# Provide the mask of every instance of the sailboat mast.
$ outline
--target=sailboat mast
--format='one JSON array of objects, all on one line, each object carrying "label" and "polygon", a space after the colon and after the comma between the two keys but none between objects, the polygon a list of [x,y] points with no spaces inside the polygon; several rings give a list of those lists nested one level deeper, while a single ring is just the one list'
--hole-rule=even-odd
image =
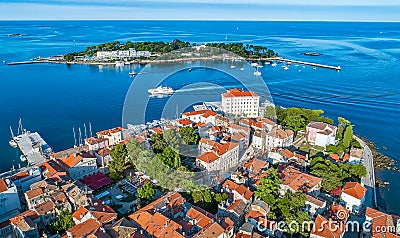
[{"label": "sailboat mast", "polygon": [[91,122],[89,122],[89,134],[91,138],[92,136],[92,129]]},{"label": "sailboat mast", "polygon": [[11,124],[10,127],[10,131],[12,139],[14,139],[15,136],[12,129]]},{"label": "sailboat mast", "polygon": [[87,136],[87,131],[85,123],[84,124],[84,137],[86,140]]},{"label": "sailboat mast", "polygon": [[81,142],[82,140],[81,130],[79,126],[78,130],[79,136],[79,146],[83,145],[82,144]]},{"label": "sailboat mast", "polygon": [[73,131],[74,143],[74,147],[76,147],[77,146],[76,135],[74,127],[73,126]]}]

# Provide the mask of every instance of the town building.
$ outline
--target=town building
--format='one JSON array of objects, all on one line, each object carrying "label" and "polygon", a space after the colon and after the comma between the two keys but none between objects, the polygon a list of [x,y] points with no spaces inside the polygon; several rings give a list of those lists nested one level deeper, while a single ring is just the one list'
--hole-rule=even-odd
[{"label": "town building", "polygon": [[266,133],[265,142],[266,149],[270,150],[274,148],[285,148],[289,147],[293,145],[294,136],[294,132],[291,130],[284,130],[277,126],[270,131],[271,132]]},{"label": "town building", "polygon": [[232,115],[240,116],[257,117],[259,112],[260,96],[253,92],[245,91],[238,89],[231,89],[226,91],[228,92],[222,94],[222,112]]},{"label": "town building", "polygon": [[363,237],[367,238],[378,237],[385,237],[398,238],[398,232],[396,235],[396,229],[394,216],[386,214],[380,211],[367,207],[365,214],[365,220],[370,223],[369,229],[364,230],[363,235]]},{"label": "town building", "polygon": [[208,171],[215,171],[217,170],[222,171],[226,171],[235,166],[236,166],[239,161],[239,145],[232,142],[228,142],[224,144],[219,144],[214,147],[209,151],[203,153],[196,158],[196,165],[202,167]]},{"label": "town building", "polygon": [[72,154],[67,157],[63,157],[58,159],[61,165],[68,173],[73,179],[78,180],[93,174],[97,172],[97,157],[89,153],[80,153],[78,154]]},{"label": "town building", "polygon": [[0,222],[3,222],[12,217],[18,214],[21,210],[20,200],[19,197],[18,193],[17,188],[11,180],[9,179],[4,180],[0,178]]},{"label": "town building", "polygon": [[349,163],[354,164],[359,164],[363,162],[363,157],[362,159],[363,153],[363,149],[357,148],[353,148],[355,147],[351,148],[350,152]]},{"label": "town building", "polygon": [[122,132],[123,131],[122,127],[118,127],[114,128],[101,131],[96,133],[98,138],[101,138],[108,139],[108,144],[109,146],[113,146],[118,144],[122,141],[123,137]]},{"label": "town building", "polygon": [[352,212],[359,212],[362,207],[365,200],[365,196],[367,189],[357,182],[347,182],[343,188],[342,187],[341,200],[342,204],[349,210]]},{"label": "town building", "polygon": [[106,148],[110,145],[107,143],[109,143],[108,139],[103,137],[90,137],[85,139],[85,145],[87,145],[89,149],[89,151],[96,151],[105,148]]},{"label": "town building", "polygon": [[306,194],[305,211],[308,212],[309,216],[312,218],[313,218],[317,215],[321,215],[326,209],[326,201],[323,201],[313,196]]},{"label": "town building", "polygon": [[302,172],[290,166],[282,170],[281,177],[283,181],[280,187],[280,191],[279,191],[282,196],[288,191],[294,193],[298,191],[302,191],[308,193],[318,195],[322,186],[322,179]]},{"label": "town building", "polygon": [[306,139],[309,143],[326,148],[325,147],[332,144],[335,144],[336,140],[337,127],[323,122],[316,122],[314,121],[309,123],[306,127]]},{"label": "town building", "polygon": [[35,211],[30,209],[14,217],[10,218],[11,225],[12,225],[14,236],[18,238],[23,238],[27,237],[32,238],[39,238],[38,225],[37,225],[40,221],[40,217]]},{"label": "town building", "polygon": [[184,119],[188,119],[192,122],[195,123],[204,123],[214,125],[216,124],[216,119],[217,113],[211,110],[205,109],[207,110],[202,110],[187,112],[182,113],[182,118]]}]

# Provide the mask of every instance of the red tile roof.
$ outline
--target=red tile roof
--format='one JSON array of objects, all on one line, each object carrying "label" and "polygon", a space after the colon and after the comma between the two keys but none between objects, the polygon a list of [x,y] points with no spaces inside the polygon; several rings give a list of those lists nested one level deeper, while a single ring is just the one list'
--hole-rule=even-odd
[{"label": "red tile roof", "polygon": [[197,157],[197,159],[201,160],[202,161],[207,163],[211,163],[217,160],[218,160],[219,156],[217,155],[213,152],[206,152],[202,154]]},{"label": "red tile roof", "polygon": [[367,189],[357,182],[347,182],[344,187],[343,186],[342,192],[347,194],[351,196],[360,200],[365,196]]},{"label": "red tile roof", "polygon": [[6,184],[4,180],[0,178],[0,193],[1,193],[8,190],[7,184]]},{"label": "red tile roof", "polygon": [[15,181],[29,176],[31,175],[27,172],[25,171],[21,171],[23,172],[20,172],[16,174],[11,177],[11,180]]},{"label": "red tile roof", "polygon": [[103,174],[99,172],[95,174],[94,174],[83,179],[81,179],[81,182],[86,185],[93,190],[97,190],[98,189],[106,186],[112,183],[114,181],[110,179],[110,178]]},{"label": "red tile roof", "polygon": [[109,140],[106,138],[101,138],[93,137],[89,137],[91,138],[86,138],[85,141],[86,142],[91,145],[93,145],[98,144]]},{"label": "red tile roof", "polygon": [[43,192],[42,188],[37,188],[35,189],[26,191],[25,193],[29,200],[30,199],[36,197],[43,194]]},{"label": "red tile roof", "polygon": [[195,238],[207,238],[220,237],[225,232],[224,230],[218,223],[214,222],[214,223],[209,224],[192,237]]},{"label": "red tile roof", "polygon": [[248,91],[244,91],[240,89],[235,88],[233,89],[227,90],[227,92],[222,94],[223,97],[260,97],[256,93]]},{"label": "red tile roof", "polygon": [[179,118],[178,123],[184,126],[187,126],[192,124],[192,122],[188,119],[180,119]]},{"label": "red tile roof", "polygon": [[326,218],[320,215],[318,215],[316,219],[312,229],[310,233],[311,234],[315,236],[321,237],[332,238],[340,238],[345,231],[345,227],[346,226],[341,223],[335,223],[331,222]]},{"label": "red tile roof", "polygon": [[111,136],[111,134],[116,134],[114,133],[122,132],[123,128],[121,127],[117,127],[115,128],[109,129],[97,132],[98,135],[104,135]]},{"label": "red tile roof", "polygon": [[295,191],[301,190],[307,192],[312,188],[321,183],[323,179],[304,173],[303,173],[297,170],[292,167],[286,167],[288,168],[284,169],[281,175],[283,180],[283,185],[287,185],[288,186]]},{"label": "red tile roof", "polygon": [[72,154],[67,157],[65,157],[59,158],[59,162],[60,161],[69,168],[73,167],[74,166],[80,161],[81,161],[82,157],[80,154]]},{"label": "red tile roof", "polygon": [[97,229],[101,227],[101,224],[96,220],[92,218],[90,218],[90,219],[73,227],[68,230],[67,229],[67,233],[71,234],[73,238],[74,237],[85,237],[96,231]]}]

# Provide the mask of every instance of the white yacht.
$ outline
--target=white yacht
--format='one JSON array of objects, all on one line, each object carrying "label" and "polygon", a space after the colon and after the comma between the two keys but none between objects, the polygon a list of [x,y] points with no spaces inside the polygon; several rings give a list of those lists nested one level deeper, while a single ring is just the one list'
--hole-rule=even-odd
[{"label": "white yacht", "polygon": [[148,93],[150,93],[152,95],[166,95],[173,94],[174,92],[174,90],[170,87],[166,87],[160,86],[154,89],[148,89]]},{"label": "white yacht", "polygon": [[276,67],[277,65],[277,63],[272,63],[271,66]]}]

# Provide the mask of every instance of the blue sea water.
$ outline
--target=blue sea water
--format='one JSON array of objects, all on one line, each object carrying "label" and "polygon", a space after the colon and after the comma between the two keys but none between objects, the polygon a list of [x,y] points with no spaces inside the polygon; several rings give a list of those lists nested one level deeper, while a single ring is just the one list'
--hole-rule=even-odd
[{"label": "blue sea water", "polygon": [[[23,119],[24,127],[31,130],[39,131],[46,141],[57,151],[74,146],[72,127],[83,129],[83,123],[91,123],[94,131],[121,125],[122,108],[126,94],[133,79],[127,76],[130,70],[138,70],[139,66],[121,68],[78,65],[69,66],[65,65],[44,64],[8,66],[4,62],[27,60],[34,57],[64,54],[73,51],[83,51],[87,46],[112,41],[171,41],[175,39],[199,43],[210,42],[242,42],[246,44],[264,45],[278,52],[282,56],[293,59],[303,60],[332,65],[339,65],[344,69],[338,73],[334,70],[291,67],[287,72],[279,67],[263,67],[262,74],[276,104],[285,107],[304,107],[324,110],[326,115],[335,118],[341,115],[354,123],[356,133],[373,141],[380,147],[382,152],[400,161],[399,138],[400,130],[400,23],[288,22],[178,21],[0,21],[0,170],[5,171],[20,162],[18,152],[8,145],[10,124],[16,130],[19,117]],[[400,188],[397,171],[384,172],[378,171],[377,176],[392,183],[380,191],[388,211],[400,213],[400,205],[397,192]],[[229,77],[219,73],[208,74],[209,80],[221,84],[228,83]],[[151,101],[155,113],[149,112],[149,118],[159,116],[158,110],[166,99]],[[301,52],[316,51],[324,55],[317,57],[301,56]],[[182,85],[182,80],[170,80],[168,87],[178,87]],[[26,36],[16,37],[6,36],[13,33],[27,34]],[[196,80],[204,76],[205,72],[199,72]]]}]

